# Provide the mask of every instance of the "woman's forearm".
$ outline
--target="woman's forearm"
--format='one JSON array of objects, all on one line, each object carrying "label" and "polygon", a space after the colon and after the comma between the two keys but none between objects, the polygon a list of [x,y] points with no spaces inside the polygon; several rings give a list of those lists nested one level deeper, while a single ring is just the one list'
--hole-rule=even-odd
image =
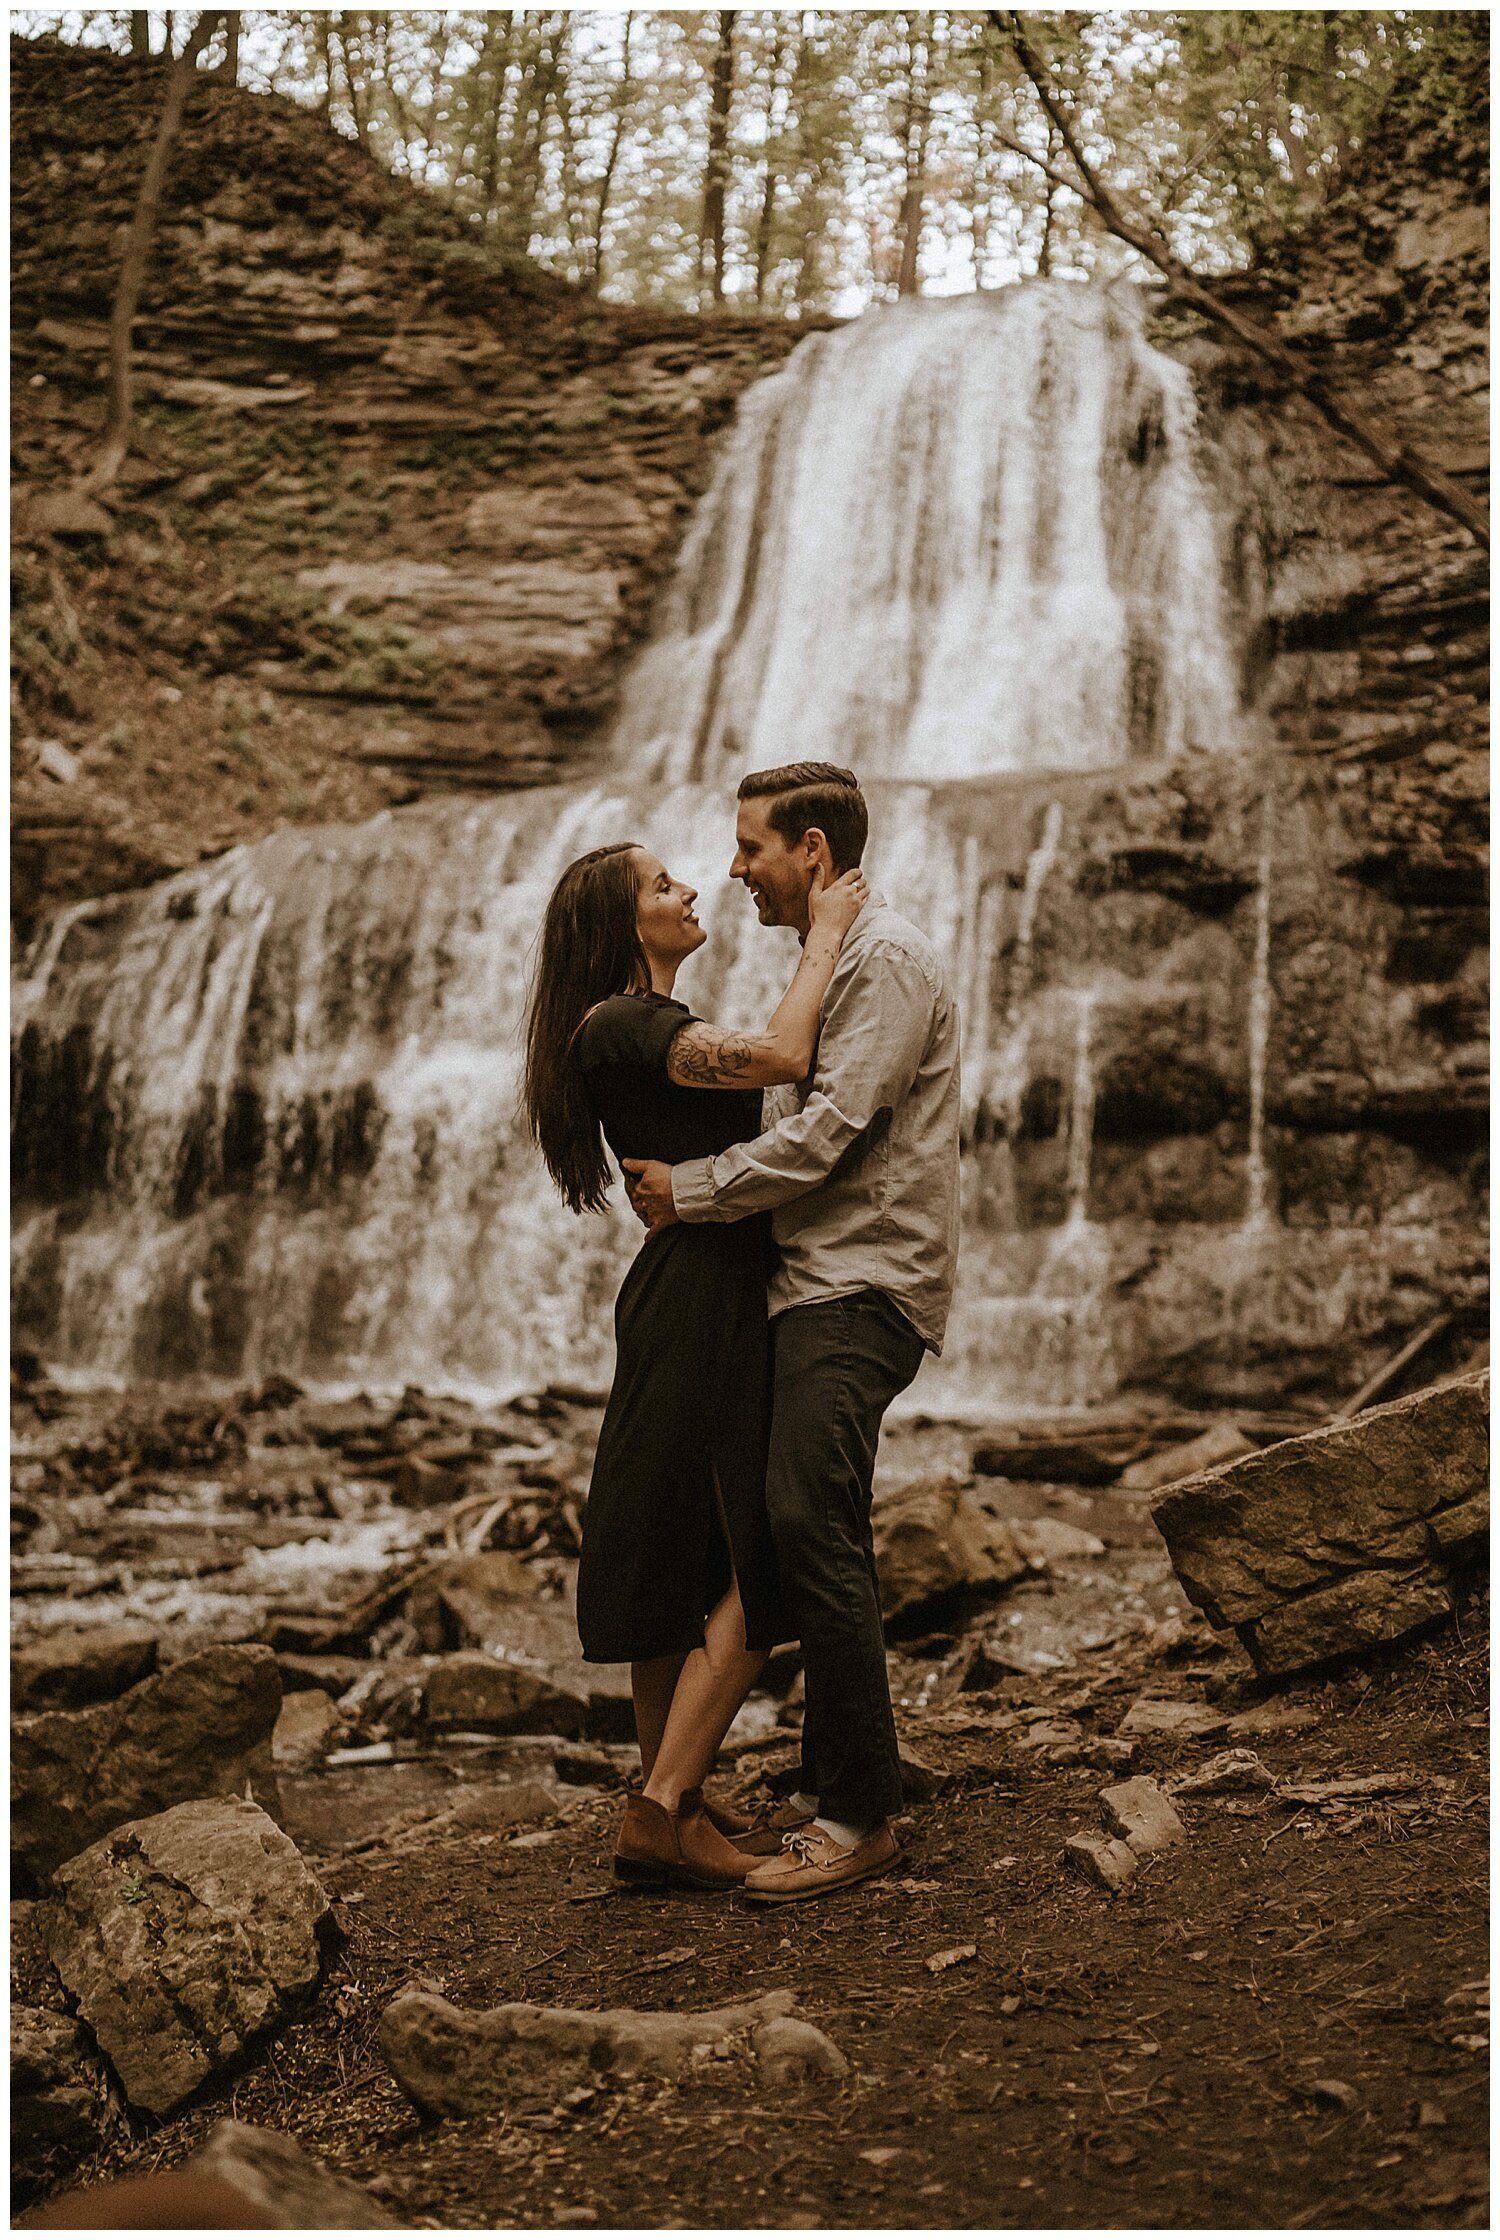
[{"label": "woman's forearm", "polygon": [[842,945],[842,936],[815,924],[807,937],[794,978],[769,1021],[766,1032],[778,1052],[794,1070],[794,1078],[801,1079],[811,1068],[817,1045],[821,1003],[827,991]]}]

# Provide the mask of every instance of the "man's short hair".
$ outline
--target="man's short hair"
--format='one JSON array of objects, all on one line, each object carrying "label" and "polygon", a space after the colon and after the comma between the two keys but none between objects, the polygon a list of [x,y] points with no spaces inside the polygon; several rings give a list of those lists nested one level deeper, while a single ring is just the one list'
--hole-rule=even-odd
[{"label": "man's short hair", "polygon": [[738,786],[738,799],[770,798],[769,825],[789,844],[795,844],[810,828],[819,828],[827,839],[835,871],[841,873],[859,865],[868,835],[868,809],[853,770],[828,763],[805,761],[747,774]]}]

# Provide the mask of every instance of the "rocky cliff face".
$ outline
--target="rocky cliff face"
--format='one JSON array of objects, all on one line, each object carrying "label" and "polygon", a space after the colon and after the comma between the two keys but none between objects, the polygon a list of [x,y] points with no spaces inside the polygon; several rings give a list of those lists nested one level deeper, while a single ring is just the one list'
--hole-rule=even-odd
[{"label": "rocky cliff face", "polygon": [[[1462,529],[1384,478],[1302,407],[1278,398],[1254,363],[1201,341],[1187,345],[1208,408],[1222,487],[1241,528],[1230,571],[1243,604],[1248,693],[1280,762],[1278,813],[1320,828],[1276,908],[1270,977],[1284,1036],[1272,1064],[1267,1117],[1280,1148],[1287,1218],[1322,1220],[1339,1204],[1354,1222],[1401,1222],[1416,1203],[1454,1196],[1442,1219],[1460,1243],[1464,1212],[1482,1201],[1487,1105],[1487,556]],[[1447,471],[1482,493],[1488,488],[1487,170],[1482,122],[1411,129],[1398,113],[1367,147],[1359,174],[1321,220],[1244,285],[1318,365]],[[1483,1286],[1485,1262],[1476,1241],[1466,1281]]]},{"label": "rocky cliff face", "polygon": [[101,425],[106,324],[120,241],[164,86],[161,64],[18,41],[14,69],[14,321],[17,623],[16,904],[24,920],[53,901],[138,884],[283,823],[359,817],[430,786],[532,784],[588,753],[739,390],[794,348],[802,330],[779,322],[704,321],[615,310],[492,256],[462,225],[292,104],[205,81],[192,91],[138,324],[140,440],[119,486],[98,512],[56,502]]}]

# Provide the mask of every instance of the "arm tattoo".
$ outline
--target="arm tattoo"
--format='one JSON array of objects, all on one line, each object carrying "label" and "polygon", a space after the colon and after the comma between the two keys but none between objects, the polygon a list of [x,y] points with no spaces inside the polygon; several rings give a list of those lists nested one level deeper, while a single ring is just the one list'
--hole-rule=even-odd
[{"label": "arm tattoo", "polygon": [[669,1065],[684,1085],[712,1088],[742,1086],[755,1057],[750,1038],[742,1033],[725,1033],[708,1025],[697,1024],[680,1029],[670,1046]]}]

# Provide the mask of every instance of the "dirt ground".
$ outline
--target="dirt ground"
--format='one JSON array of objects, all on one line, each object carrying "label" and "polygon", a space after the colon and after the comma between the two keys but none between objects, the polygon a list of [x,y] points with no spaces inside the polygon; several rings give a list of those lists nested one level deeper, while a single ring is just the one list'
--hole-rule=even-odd
[{"label": "dirt ground", "polygon": [[[565,1823],[518,1838],[463,1836],[322,1863],[348,1937],[315,2005],[245,2072],[173,2122],[78,2174],[89,2179],[181,2163],[222,2115],[283,2128],[414,2226],[802,2228],[1483,2228],[1486,2222],[1486,1597],[1425,1645],[1267,1697],[1234,1656],[1167,1668],[1140,1649],[1020,1686],[1013,1699],[1109,1735],[1142,1687],[1283,1719],[1253,1745],[1283,1786],[1370,1773],[1419,1775],[1405,1792],[1331,1811],[1271,1796],[1181,1804],[1189,1841],[1112,1898],[1063,1867],[1064,1838],[1094,1824],[1100,1772],[1036,1763],[994,1732],[990,1697],[902,1715],[907,1740],[943,1775],[936,1796],[910,1812],[896,1875],[820,1904],[759,1912],[735,1897],[618,1893],[608,1874],[618,1795],[583,1796]],[[476,2008],[519,1999],[582,2007],[698,2008],[784,1986],[850,2058],[847,2083],[770,2093],[734,2062],[689,2085],[604,2088],[575,2111],[542,2096],[493,2119],[423,2123],[404,2101],[379,2058],[375,2025],[390,1995],[415,1977]],[[1224,1746],[1214,1737],[1144,1741],[1136,1767],[1167,1781]],[[724,1766],[719,1791],[752,1799],[792,1754],[774,1741]],[[966,1944],[974,1954],[934,1971],[931,1957]]]}]

